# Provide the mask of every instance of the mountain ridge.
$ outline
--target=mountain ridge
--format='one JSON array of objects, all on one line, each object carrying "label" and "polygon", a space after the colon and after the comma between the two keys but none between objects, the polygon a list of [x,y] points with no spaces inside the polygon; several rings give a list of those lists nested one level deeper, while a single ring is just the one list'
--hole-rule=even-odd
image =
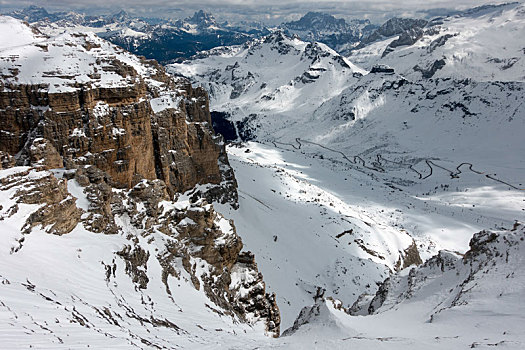
[{"label": "mountain ridge", "polygon": [[[137,57],[91,34],[67,33],[48,38],[22,22],[9,17],[0,17],[0,28],[11,35],[0,46],[2,138],[0,144],[2,163],[0,186],[2,201],[0,205],[1,224],[7,233],[3,235],[0,257],[8,269],[2,272],[2,310],[7,313],[0,323],[21,337],[5,339],[7,346],[35,343],[45,347],[59,346],[69,337],[67,344],[89,341],[100,346],[138,346],[169,346],[174,337],[185,344],[206,342],[206,330],[199,324],[205,317],[218,328],[226,328],[229,334],[240,328],[259,335],[278,336],[280,319],[274,296],[266,293],[264,280],[257,268],[253,254],[246,252],[232,222],[214,210],[211,202],[218,201],[237,208],[237,186],[222,140],[212,129],[206,92],[190,85],[186,80],[170,78],[158,63]],[[44,326],[46,331],[36,339],[16,333],[25,322],[29,328]]]},{"label": "mountain ridge", "polygon": [[[281,28],[259,38],[257,32],[247,35],[239,45],[213,47],[167,67],[132,54],[96,36],[91,28],[74,31],[87,18],[69,12],[62,20],[41,22],[44,32],[12,18],[0,17],[0,29],[9,34],[0,38],[0,229],[0,296],[0,329],[6,347],[66,348],[76,346],[158,348],[273,348],[302,349],[310,347],[416,349],[523,347],[523,243],[525,231],[520,219],[525,211],[523,168],[525,117],[520,41],[507,40],[525,28],[525,12],[521,3],[479,7],[428,20],[390,19],[367,42],[362,31],[345,56],[316,39],[305,41]],[[159,24],[133,19],[124,12],[115,14],[111,25],[92,19],[107,35],[147,42],[153,38],[146,31]],[[193,41],[198,33],[234,28],[203,11],[178,22],[162,22],[167,32],[182,31]],[[309,13],[295,24],[317,35],[340,33],[349,22],[318,13]],[[35,16],[47,16],[39,8],[32,9]]]}]

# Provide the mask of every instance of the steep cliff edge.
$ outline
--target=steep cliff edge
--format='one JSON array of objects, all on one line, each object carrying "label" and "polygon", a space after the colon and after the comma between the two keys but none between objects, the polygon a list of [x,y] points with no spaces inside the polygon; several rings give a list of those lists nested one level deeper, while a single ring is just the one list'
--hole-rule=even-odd
[{"label": "steep cliff edge", "polygon": [[[0,49],[0,109],[2,116],[0,123],[0,150],[16,156],[18,165],[31,164],[31,148],[36,140],[42,138],[50,142],[46,147],[54,153],[53,148],[59,153],[67,169],[91,164],[108,173],[117,186],[129,188],[142,179],[160,179],[166,182],[170,194],[186,191],[199,184],[223,184],[226,189],[219,200],[235,202],[235,179],[229,167],[222,140],[212,129],[207,93],[200,88],[194,89],[187,81],[171,79],[156,62],[136,57],[92,35],[66,33],[56,37],[48,38],[23,26],[20,22],[4,16],[0,25],[7,27],[18,26],[29,37],[34,36],[29,44],[20,46],[5,41]],[[57,167],[56,159],[50,166]]]},{"label": "steep cliff edge", "polygon": [[[134,56],[92,35],[65,33],[51,39],[15,19],[0,16],[0,30],[11,34],[0,41],[0,230],[8,232],[0,238],[0,265],[12,267],[0,272],[4,287],[0,292],[11,309],[49,326],[45,339],[62,344],[69,331],[61,322],[77,324],[91,337],[113,341],[115,345],[140,343],[159,348],[173,346],[172,336],[183,336],[176,342],[208,342],[206,326],[233,334],[238,330],[261,329],[271,336],[279,336],[280,318],[274,295],[266,294],[264,281],[250,252],[241,252],[243,245],[232,222],[225,219],[209,203],[216,201],[237,206],[236,181],[225,151],[223,139],[212,130],[207,93],[202,89],[192,87],[186,80],[170,78],[156,62]],[[39,310],[49,299],[24,303],[36,289],[50,292],[59,308],[55,322],[53,313],[40,314]],[[0,325],[15,331],[23,328],[24,321],[7,317],[13,322]],[[80,303],[78,297],[84,290],[90,291]],[[82,313],[68,311],[88,308]],[[24,281],[33,281],[28,290]],[[62,282],[76,279],[74,285]],[[83,254],[95,247],[93,254]]]}]

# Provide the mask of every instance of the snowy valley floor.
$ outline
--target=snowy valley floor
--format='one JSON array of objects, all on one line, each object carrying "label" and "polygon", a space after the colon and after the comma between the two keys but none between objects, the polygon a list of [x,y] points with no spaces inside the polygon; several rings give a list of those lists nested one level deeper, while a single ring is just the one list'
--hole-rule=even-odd
[{"label": "snowy valley floor", "polygon": [[[229,157],[239,183],[240,209],[236,211],[224,206],[218,208],[224,215],[233,219],[247,249],[253,251],[270,291],[276,293],[282,317],[282,331],[291,326],[302,307],[313,304],[318,290],[325,289],[324,296],[337,298],[348,308],[362,292],[375,293],[377,284],[389,275],[387,266],[393,269],[399,252],[414,238],[423,262],[443,249],[464,254],[473,234],[484,229],[511,228],[515,220],[522,218],[525,206],[524,193],[479,174],[465,171],[456,178],[436,167],[431,177],[421,180],[409,169],[380,173],[352,164],[330,151],[304,145],[300,150],[284,145],[277,146],[250,142],[240,147],[229,147]],[[499,312],[489,306],[486,310],[473,308],[449,313],[435,323],[429,323],[431,304],[447,291],[443,289],[436,294],[402,309],[371,316],[350,316],[329,306],[319,319],[291,336],[268,342],[264,347],[305,348],[375,348],[396,349],[449,348],[490,347],[500,342],[508,348],[523,348],[525,320],[515,311]],[[525,283],[519,282],[519,293],[523,296]],[[483,300],[482,304],[492,305],[490,300]],[[408,268],[400,273],[408,275]]]},{"label": "snowy valley floor", "polygon": [[[525,348],[525,244],[514,238],[514,250],[505,248],[494,265],[488,264],[469,283],[463,284],[469,275],[468,267],[458,260],[456,269],[443,274],[424,270],[416,281],[414,297],[396,304],[396,294],[389,300],[388,309],[371,316],[352,316],[333,307],[331,301],[321,302],[305,319],[309,322],[290,335],[275,339],[264,336],[263,326],[252,328],[217,313],[203,292],[194,288],[187,273],[168,280],[174,295],[169,296],[161,279],[161,267],[154,258],[148,265],[150,280],[147,289],[139,290],[126,273],[125,261],[114,257],[129,241],[124,234],[110,235],[95,234],[79,227],[69,234],[59,237],[35,228],[23,241],[23,248],[12,254],[10,248],[22,244],[20,230],[31,207],[24,204],[14,216],[4,216],[0,256],[3,268],[0,277],[0,349],[36,348],[41,349],[121,348],[242,349],[441,349],[493,348],[520,349]],[[512,229],[515,220],[523,218],[524,192],[466,170],[455,179],[437,167],[431,177],[420,181],[410,169],[400,169],[379,173],[348,162],[333,152],[306,145],[298,149],[249,142],[241,147],[229,146],[229,157],[239,183],[240,208],[236,211],[225,205],[215,205],[218,212],[233,220],[246,249],[253,251],[269,292],[275,292],[282,317],[281,332],[291,327],[303,307],[311,306],[317,294],[338,299],[346,309],[363,293],[375,294],[377,287],[395,268],[401,252],[415,241],[423,262],[443,249],[464,253],[473,234],[483,229]],[[144,237],[134,232],[142,247],[154,257],[165,244],[163,234]],[[77,205],[85,206],[88,198],[70,181],[69,191],[78,198]],[[399,290],[404,291],[409,268],[394,277]],[[13,187],[0,201],[4,211],[11,207]],[[117,273],[109,280],[104,279],[109,265],[114,265]],[[454,295],[462,295],[457,306],[447,307]],[[126,220],[121,225],[131,234],[133,229]],[[510,173],[518,174],[520,169],[511,169]],[[469,292],[457,293],[458,288]]]}]

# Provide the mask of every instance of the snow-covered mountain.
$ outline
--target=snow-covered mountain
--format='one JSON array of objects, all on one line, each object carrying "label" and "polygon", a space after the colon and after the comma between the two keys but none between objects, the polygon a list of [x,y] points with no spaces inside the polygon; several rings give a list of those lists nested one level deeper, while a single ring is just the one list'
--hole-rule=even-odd
[{"label": "snow-covered mountain", "polygon": [[346,87],[357,80],[363,71],[324,44],[303,42],[296,37],[289,37],[280,30],[260,39],[254,40],[244,45],[232,47],[218,48],[201,54],[194,60],[168,66],[170,72],[188,77],[208,90],[213,103],[213,110],[231,114],[239,133],[246,138],[254,137],[256,127],[258,139],[268,130],[272,130],[301,121],[323,102],[337,95]]},{"label": "snow-covered mountain", "polygon": [[353,19],[349,21],[324,13],[318,12],[309,12],[298,20],[284,23],[280,26],[287,34],[299,36],[302,40],[310,42],[322,42],[342,54],[358,44],[364,37],[368,37],[377,26],[371,24],[369,20],[365,20]]},{"label": "snow-covered mountain", "polygon": [[245,23],[239,26],[226,23],[218,23],[212,15],[201,10],[187,18],[178,20],[174,19],[136,18],[123,11],[105,16],[89,16],[73,12],[62,12],[50,13],[41,7],[31,6],[26,9],[12,12],[8,15],[36,24],[45,34],[56,35],[65,31],[92,32],[109,41],[122,47],[135,54],[163,62],[168,62],[190,57],[203,50],[207,50],[218,46],[242,44],[255,37],[259,37],[270,32],[262,25]]},{"label": "snow-covered mountain", "polygon": [[[522,5],[509,5],[484,12],[480,17],[472,15],[444,19],[443,23],[455,23],[455,27],[476,28],[464,32],[473,40],[462,39],[460,34],[449,38],[444,34],[436,34],[433,40],[423,38],[414,45],[398,47],[382,59],[380,54],[374,59],[367,56],[366,67],[374,68],[377,63],[388,63],[395,70],[376,68],[369,73],[350,62],[354,58],[365,58],[356,54],[346,59],[321,44],[308,44],[277,32],[263,39],[251,42],[243,46],[215,49],[193,60],[169,66],[168,70],[187,77],[200,84],[210,92],[212,110],[224,113],[242,137],[261,140],[294,143],[296,138],[302,138],[355,155],[366,154],[370,162],[374,161],[380,148],[390,153],[407,154],[414,166],[426,159],[445,158],[462,160],[481,160],[486,164],[498,164],[520,162],[519,155],[523,148],[519,135],[524,129],[523,83],[520,75],[521,59],[517,56],[513,65],[504,69],[487,56],[498,55],[497,61],[508,60],[503,56],[518,53],[519,41],[510,42],[507,50],[482,50],[500,46],[505,33],[514,33],[525,28]],[[421,79],[432,74],[426,68],[431,60],[435,69],[433,80]],[[454,52],[448,60],[432,61],[445,52]],[[454,55],[465,53],[464,63],[454,61]],[[474,145],[479,138],[486,141],[475,147],[465,147],[465,143]],[[436,45],[435,41],[443,41],[443,45]],[[421,166],[420,173],[429,166]],[[368,47],[377,47],[377,42]],[[500,79],[490,81],[493,76]]]},{"label": "snow-covered mountain", "polygon": [[190,32],[194,32],[213,29],[219,29],[218,26],[219,26],[215,19],[211,14],[201,10],[196,12],[195,12],[193,16],[185,19],[186,20],[181,20],[177,21],[178,26],[186,31]]},{"label": "snow-covered mountain", "polygon": [[[238,45],[217,47],[197,54],[190,60],[165,67],[135,56],[91,34],[66,32],[51,38],[12,19],[0,17],[8,36],[0,37],[0,146],[0,191],[1,239],[0,330],[8,347],[64,348],[77,346],[159,348],[279,348],[388,349],[523,348],[523,252],[525,199],[524,162],[525,100],[518,41],[507,39],[524,31],[523,4],[475,8],[431,21],[391,19],[347,58],[321,43],[309,43],[279,31]],[[201,11],[187,20],[163,24],[191,35],[221,26],[210,16]],[[238,141],[227,146],[212,130],[211,125]],[[517,58],[503,70],[503,60]],[[193,88],[184,77],[205,88]]]},{"label": "snow-covered mountain", "polygon": [[423,28],[397,36],[386,38],[351,53],[348,59],[368,70],[376,64],[385,64],[395,68],[396,72],[407,78],[414,80],[433,78],[471,79],[479,81],[524,81],[525,57],[523,44],[517,38],[524,34],[525,8],[522,4],[513,3],[496,6],[485,6],[467,11],[455,16],[434,19]]},{"label": "snow-covered mountain", "polygon": [[[275,32],[272,36],[242,46],[219,48],[203,54],[193,60],[169,66],[168,71],[186,76],[210,91],[210,107],[220,119],[217,123],[235,130],[241,138],[259,141],[264,144],[250,143],[240,148],[231,147],[229,152],[239,181],[241,211],[224,214],[235,219],[247,245],[261,257],[260,268],[268,279],[270,289],[286,299],[278,299],[285,328],[291,324],[291,316],[308,299],[324,289],[326,296],[336,296],[348,307],[350,294],[363,289],[382,274],[366,279],[367,269],[395,269],[396,257],[380,261],[371,257],[375,265],[364,267],[355,261],[341,264],[323,260],[325,256],[338,256],[344,241],[351,246],[355,241],[343,232],[362,233],[380,223],[384,224],[377,232],[392,232],[398,250],[409,256],[412,238],[423,261],[442,249],[465,252],[472,233],[488,227],[508,227],[523,215],[524,164],[522,155],[525,151],[521,136],[525,131],[524,87],[522,81],[487,81],[482,74],[463,79],[471,67],[456,66],[449,76],[421,79],[421,73],[404,76],[396,72],[412,57],[396,56],[395,51],[382,58],[382,50],[366,71],[351,63],[353,57],[344,58],[320,44],[308,44]],[[444,23],[480,24],[485,35],[476,37],[484,43],[471,42],[474,48],[499,46],[499,39],[524,28],[520,4],[486,8],[481,16],[470,15],[443,19]],[[353,270],[366,284],[349,281],[337,268],[342,265]],[[291,288],[288,278],[279,278],[284,265],[288,275],[298,276]],[[485,62],[484,70],[500,74],[492,62]],[[303,59],[311,47],[317,47],[315,57]],[[300,252],[287,255],[294,247],[300,236]],[[359,253],[346,251],[341,256],[352,257],[360,257]],[[448,42],[441,47],[454,50],[454,41]],[[361,240],[366,246],[375,240],[369,236]],[[371,251],[380,252],[382,243],[377,243]],[[424,57],[409,64],[424,64]],[[376,65],[386,61],[394,68]],[[373,48],[378,43],[374,42],[362,50]],[[276,212],[288,213],[275,219]],[[347,293],[336,287],[344,284]],[[334,253],[316,253],[333,249]],[[309,203],[317,210],[310,212]]]},{"label": "snow-covered mountain", "polygon": [[[418,268],[414,268],[404,275],[394,275],[383,283],[374,297],[363,311],[373,315],[404,307],[408,304],[416,304],[421,300],[426,299],[432,303],[432,312],[429,316],[429,322],[438,322],[446,318],[443,314],[450,312],[461,312],[453,308],[486,308],[488,304],[495,302],[499,303],[494,310],[511,314],[520,315],[523,311],[516,309],[520,295],[519,291],[515,289],[515,285],[523,278],[522,266],[523,262],[523,244],[525,237],[525,227],[517,221],[510,230],[496,232],[485,230],[475,234],[469,242],[470,249],[463,255],[447,251],[441,251]],[[435,293],[436,288],[444,292],[440,295]],[[488,299],[484,301],[475,300],[480,297]]]}]

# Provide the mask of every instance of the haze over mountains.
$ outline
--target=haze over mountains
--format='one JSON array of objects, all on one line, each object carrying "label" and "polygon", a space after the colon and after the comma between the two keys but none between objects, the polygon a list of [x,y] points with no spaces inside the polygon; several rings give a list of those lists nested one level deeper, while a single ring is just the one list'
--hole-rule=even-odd
[{"label": "haze over mountains", "polygon": [[310,11],[296,21],[283,22],[277,25],[269,26],[260,21],[235,21],[230,23],[226,21],[217,21],[213,15],[202,10],[196,11],[193,15],[183,19],[168,19],[141,17],[136,17],[124,11],[108,15],[86,15],[72,11],[64,12],[49,12],[43,7],[32,6],[7,13],[16,18],[38,25],[41,30],[51,34],[58,34],[66,28],[70,30],[95,32],[102,37],[132,52],[164,63],[191,57],[198,52],[216,47],[240,44],[268,34],[278,26],[289,35],[297,35],[305,41],[318,41],[326,44],[340,53],[346,54],[359,45],[367,44],[403,33],[410,29],[422,27],[426,24],[426,20],[406,18],[393,18],[386,21],[383,25],[373,24],[367,19],[352,19],[347,21],[322,12]]},{"label": "haze over mountains", "polygon": [[183,19],[136,18],[124,12],[103,16],[89,16],[73,12],[50,13],[35,6],[0,17],[0,104],[0,340],[5,348],[179,348],[388,349],[523,348],[525,344],[524,288],[525,196],[525,45],[518,38],[525,36],[525,6],[519,2],[443,11],[444,16],[392,17],[376,23],[364,18],[346,20],[317,10],[270,27],[258,22],[228,23],[203,10]]}]

